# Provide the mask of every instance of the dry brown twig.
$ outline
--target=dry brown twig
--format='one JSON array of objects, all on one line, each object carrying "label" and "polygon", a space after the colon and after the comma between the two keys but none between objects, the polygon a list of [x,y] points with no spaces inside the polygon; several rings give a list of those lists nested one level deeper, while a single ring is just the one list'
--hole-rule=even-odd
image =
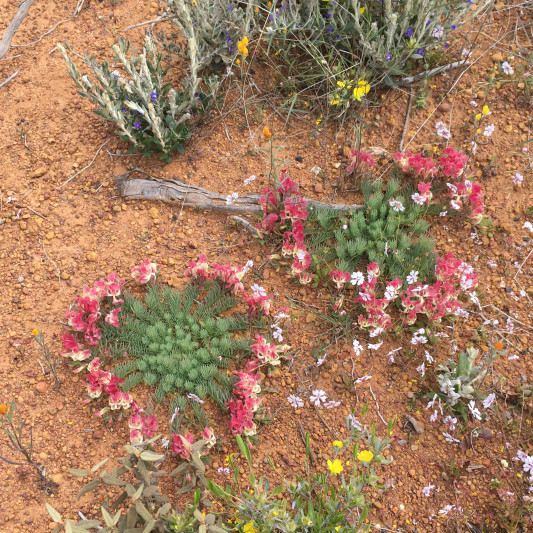
[{"label": "dry brown twig", "polygon": [[7,84],[8,83],[18,75],[20,71],[17,71],[9,77],[4,81],[1,83],[0,84],[0,88]]},{"label": "dry brown twig", "polygon": [[28,12],[31,6],[36,0],[22,0],[22,2],[20,3],[16,14],[12,21],[6,29],[2,38],[0,42],[0,58],[4,57],[11,45],[12,38],[18,29]]}]

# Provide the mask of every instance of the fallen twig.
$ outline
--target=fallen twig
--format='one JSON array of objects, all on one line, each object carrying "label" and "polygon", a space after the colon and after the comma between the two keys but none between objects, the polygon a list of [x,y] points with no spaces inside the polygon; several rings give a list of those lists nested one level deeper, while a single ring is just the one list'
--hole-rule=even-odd
[{"label": "fallen twig", "polygon": [[516,279],[516,278],[520,272],[523,266],[529,258],[533,252],[533,248],[532,248],[527,256],[520,265],[516,273],[513,278],[515,281]]},{"label": "fallen twig", "polygon": [[126,27],[123,31],[128,31],[128,30],[144,26],[149,24],[161,22],[162,21],[171,20],[172,17],[157,17],[159,18],[147,21],[146,21]]},{"label": "fallen twig", "polygon": [[28,209],[38,216],[44,219],[46,219],[46,216],[41,214],[41,213],[38,212],[31,208],[32,207],[27,206],[26,208]]},{"label": "fallen twig", "polygon": [[95,155],[90,163],[68,179],[63,184],[56,188],[58,191],[73,179],[91,166],[102,149],[109,141],[110,143],[110,139],[109,139],[103,143],[98,149]]},{"label": "fallen twig", "polygon": [[[297,425],[300,436],[304,444],[305,447],[306,445],[306,433],[300,421],[297,421]],[[309,444],[309,454],[310,462],[315,465],[316,461],[315,456],[311,446]]]},{"label": "fallen twig", "polygon": [[255,236],[261,237],[261,234],[257,228],[252,224],[248,221],[241,217],[237,216],[233,215],[235,216],[230,216],[229,219],[243,226],[247,231]]},{"label": "fallen twig", "polygon": [[442,72],[461,66],[470,65],[470,62],[466,61],[457,61],[443,66],[437,67],[431,70],[427,71],[411,76],[398,80],[398,86],[403,87],[409,86],[413,83],[422,79],[431,77]]},{"label": "fallen twig", "polygon": [[4,57],[10,47],[12,39],[35,0],[22,0],[22,2],[20,3],[16,14],[12,21],[6,29],[2,38],[0,42],[0,58]]},{"label": "fallen twig", "polygon": [[387,422],[386,422],[381,414],[379,404],[373,391],[371,386],[369,386],[369,389],[372,396],[376,404],[377,410],[379,417],[386,427],[387,426],[388,426]]},{"label": "fallen twig", "polygon": [[401,152],[403,150],[403,146],[409,122],[410,114],[413,100],[414,96],[414,89],[412,86],[411,89],[408,104],[405,121],[403,130],[399,146],[399,151]]},{"label": "fallen twig", "polygon": [[1,58],[0,61],[2,61],[14,59],[19,57],[23,54],[18,54],[14,56],[5,57]]},{"label": "fallen twig", "polygon": [[61,272],[58,267],[55,261],[50,258],[46,250],[44,245],[39,238],[39,243],[40,243],[43,249],[45,255],[48,260],[55,268],[58,275],[59,285],[59,290],[61,290]]},{"label": "fallen twig", "polygon": [[72,19],[67,19],[60,21],[57,23],[49,30],[43,34],[36,40],[26,44],[20,45],[11,45],[12,48],[24,48],[38,43],[46,36],[53,32],[57,26],[63,23],[70,21]]},{"label": "fallen twig", "polygon": [[[228,213],[262,213],[262,208],[259,202],[261,196],[253,193],[242,195],[235,199],[233,203],[227,204],[226,196],[208,190],[201,187],[174,180],[156,178],[139,169],[133,170],[143,174],[148,177],[144,179],[128,177],[130,173],[116,177],[118,194],[124,198],[163,201],[169,203],[182,203],[186,206],[191,206],[209,210],[216,210]],[[303,199],[311,207],[319,207],[342,211],[348,211],[362,209],[359,205],[332,204],[309,199]]]},{"label": "fallen twig", "polygon": [[4,81],[1,83],[0,84],[0,88],[7,84],[8,83],[17,76],[20,71],[17,71],[9,77]]}]

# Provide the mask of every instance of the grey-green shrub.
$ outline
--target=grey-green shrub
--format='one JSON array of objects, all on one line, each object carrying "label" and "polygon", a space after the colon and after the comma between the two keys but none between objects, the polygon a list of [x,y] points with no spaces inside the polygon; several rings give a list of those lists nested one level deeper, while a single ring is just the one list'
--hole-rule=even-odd
[{"label": "grey-green shrub", "polygon": [[[121,358],[125,351],[129,359],[114,367],[114,373],[125,380],[121,387],[127,391],[142,383],[155,388],[155,400],[162,401],[169,393],[176,393],[184,398],[192,393],[202,399],[209,396],[222,405],[229,398],[233,382],[226,371],[231,360],[250,351],[250,341],[248,337],[236,338],[234,332],[248,328],[247,316],[239,313],[228,313],[238,302],[216,282],[207,282],[203,288],[191,284],[182,290],[152,285],[148,289],[144,302],[126,292],[120,318],[120,327],[116,328],[107,324],[102,325],[102,346]],[[184,406],[183,400],[179,405]]]},{"label": "grey-green shrub", "polygon": [[71,57],[73,53],[68,44],[64,48],[60,43],[58,46],[69,68],[69,73],[79,89],[78,93],[91,100],[99,106],[95,113],[107,120],[116,124],[118,134],[123,141],[133,144],[132,151],[140,149],[144,155],[148,156],[154,153],[161,153],[161,159],[170,160],[173,152],[184,153],[184,144],[191,136],[188,125],[192,114],[202,109],[205,103],[199,91],[200,80],[196,75],[192,64],[190,76],[184,76],[180,90],[173,88],[166,78],[168,70],[162,67],[162,56],[153,40],[147,34],[143,50],[137,55],[133,52],[128,58],[129,43],[122,39],[111,48],[116,53],[115,61],[120,63],[121,72],[110,69],[108,62],[98,63],[94,57],[80,57],[84,65],[93,71],[95,78],[94,83],[88,75],[82,75]]}]

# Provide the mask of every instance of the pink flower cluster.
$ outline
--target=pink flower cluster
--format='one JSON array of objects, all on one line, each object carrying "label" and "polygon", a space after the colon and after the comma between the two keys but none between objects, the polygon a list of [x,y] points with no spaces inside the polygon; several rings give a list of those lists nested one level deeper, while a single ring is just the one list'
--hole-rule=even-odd
[{"label": "pink flower cluster", "polygon": [[403,172],[414,171],[416,176],[420,176],[424,179],[429,179],[435,176],[437,172],[437,169],[431,157],[423,157],[421,153],[412,155],[408,150],[404,152],[397,152],[392,155],[393,159],[398,162]]},{"label": "pink flower cluster", "polygon": [[133,399],[130,394],[120,390],[119,386],[124,380],[119,378],[111,372],[104,371],[100,369],[100,358],[96,357],[87,365],[87,382],[85,382],[89,399],[83,402],[87,403],[94,399],[100,398],[103,392],[107,394],[109,406],[99,411],[96,416],[101,416],[109,410],[115,411],[121,409],[128,409],[132,405]]},{"label": "pink flower cluster", "polygon": [[358,303],[364,308],[365,314],[358,315],[358,322],[361,327],[366,328],[374,328],[370,336],[378,336],[392,325],[391,317],[386,310],[390,303],[397,298],[403,282],[398,278],[392,281],[387,282],[383,298],[377,298],[376,291],[376,286],[381,273],[377,263],[372,263],[367,266],[367,280],[363,279],[359,286],[359,294],[354,303]]},{"label": "pink flower cluster", "polygon": [[132,269],[132,277],[137,280],[141,284],[145,284],[156,279],[158,268],[155,263],[151,263],[149,259],[146,259],[139,265],[134,266]]},{"label": "pink flower cluster", "polygon": [[233,266],[230,264],[225,265],[213,264],[211,268],[208,263],[207,257],[201,253],[197,261],[188,262],[188,267],[185,272],[185,276],[190,276],[194,279],[199,279],[203,281],[210,279],[219,279],[224,283],[226,288],[230,290],[236,295],[240,294],[249,306],[249,313],[253,314],[259,311],[263,311],[265,315],[269,314],[271,306],[271,301],[268,296],[257,291],[251,293],[247,293],[242,282],[245,272],[244,267],[237,265]]},{"label": "pink flower cluster", "polygon": [[294,182],[282,170],[280,184],[276,190],[265,188],[259,201],[263,209],[264,217],[258,228],[267,233],[273,233],[282,229],[287,229],[283,234],[282,256],[293,258],[291,271],[294,276],[298,276],[301,284],[309,284],[314,276],[310,273],[305,271],[310,267],[311,257],[304,242],[304,227],[303,222],[308,218],[307,204],[303,199],[298,190],[298,185]]},{"label": "pink flower cluster", "polygon": [[[450,205],[452,209],[457,210],[468,208],[470,221],[475,225],[482,221],[484,211],[482,187],[478,182],[472,181],[468,166],[468,157],[460,151],[450,147],[443,149],[443,155],[438,159],[438,168],[431,158],[426,158],[419,154],[412,155],[409,151],[394,153],[392,158],[397,161],[404,172],[413,170],[417,176],[421,176],[424,179],[433,179],[439,171],[444,178],[451,181],[446,183],[449,189]],[[429,183],[418,183],[419,193],[412,194],[412,198],[418,205],[428,204],[432,197]]]},{"label": "pink flower cluster", "polygon": [[376,165],[371,153],[360,150],[355,149],[351,149],[350,163],[346,170],[346,173],[351,173],[355,171],[358,175],[360,173],[363,165],[367,165],[370,169]]},{"label": "pink flower cluster", "polygon": [[[98,344],[100,337],[100,330],[96,325],[102,314],[101,304],[104,297],[113,297],[112,305],[117,305],[124,302],[117,297],[121,294],[124,280],[120,279],[117,273],[112,273],[107,276],[107,280],[100,279],[95,282],[92,288],[88,286],[84,287],[82,297],[76,298],[77,308],[66,312],[66,316],[68,323],[74,331],[83,332],[86,340],[89,344],[93,346]],[[112,310],[105,318],[105,321],[118,328],[118,314],[122,308],[119,307]],[[73,349],[78,349],[79,354],[79,345]]]},{"label": "pink flower cluster", "polygon": [[262,377],[256,371],[261,361],[256,360],[248,363],[246,372],[233,372],[239,377],[239,381],[235,385],[233,391],[234,397],[226,403],[230,411],[231,418],[230,423],[231,431],[235,435],[244,433],[247,436],[255,435],[257,430],[254,420],[255,414],[261,403],[261,398],[258,396],[261,391],[260,382]]},{"label": "pink flower cluster", "polygon": [[131,405],[131,415],[128,423],[130,430],[130,440],[132,444],[138,444],[143,442],[144,438],[150,438],[154,436],[158,430],[158,423],[156,417],[152,414],[148,415],[144,414],[144,410],[139,407],[137,403],[134,400]]},{"label": "pink flower cluster", "polygon": [[402,320],[408,324],[414,324],[419,314],[424,314],[430,322],[439,322],[446,314],[460,314],[464,304],[458,299],[464,292],[473,290],[478,285],[478,276],[470,265],[454,257],[453,253],[449,253],[443,258],[438,258],[435,272],[438,280],[432,285],[417,283],[408,286],[401,296],[402,307],[401,312],[406,315]]},{"label": "pink flower cluster", "polygon": [[[171,447],[172,452],[180,456],[184,459],[190,459],[192,451],[192,446],[194,443],[194,436],[189,432],[185,432],[185,434],[172,434]],[[205,427],[201,432],[201,436],[205,443],[206,449],[211,449],[216,443],[216,438],[214,434],[213,429],[209,427]]]},{"label": "pink flower cluster", "polygon": [[272,366],[279,365],[281,361],[280,356],[289,349],[289,345],[278,346],[273,343],[268,343],[265,338],[259,335],[255,335],[256,343],[251,346],[252,352],[257,356],[259,360]]}]

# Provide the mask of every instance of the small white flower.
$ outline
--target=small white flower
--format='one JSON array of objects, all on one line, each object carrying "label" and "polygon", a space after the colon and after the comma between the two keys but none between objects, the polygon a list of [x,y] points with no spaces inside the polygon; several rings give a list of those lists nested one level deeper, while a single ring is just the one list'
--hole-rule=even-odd
[{"label": "small white flower", "polygon": [[527,229],[531,232],[533,232],[533,224],[531,222],[527,221],[527,223],[526,221],[522,227],[523,229]]},{"label": "small white flower", "polygon": [[436,25],[433,29],[432,34],[433,37],[439,39],[443,37],[444,33],[444,27],[440,25]]},{"label": "small white flower", "polygon": [[325,407],[328,409],[333,409],[331,408],[337,407],[341,405],[341,402],[339,401],[329,400],[331,401],[326,402]]},{"label": "small white flower", "polygon": [[112,74],[115,78],[115,79],[120,77],[120,72],[118,70],[114,70],[113,69]]},{"label": "small white flower", "polygon": [[168,439],[164,438],[161,440],[161,444],[164,448],[168,448],[168,447],[170,443],[170,441]]},{"label": "small white flower", "polygon": [[236,201],[239,196],[238,193],[234,192],[232,192],[232,193],[226,196],[226,205],[231,205]]},{"label": "small white flower", "polygon": [[373,377],[371,375],[367,375],[359,378],[355,381],[355,385],[368,381]]},{"label": "small white flower", "polygon": [[378,327],[373,330],[369,332],[369,337],[373,338],[378,336],[382,334],[384,332],[384,328]]},{"label": "small white flower", "polygon": [[170,420],[170,424],[172,424],[178,414],[180,408],[176,407],[173,414],[172,415]]},{"label": "small white flower", "polygon": [[420,272],[412,270],[407,277],[406,280],[409,285],[416,283],[418,281],[418,277],[419,273]]},{"label": "small white flower", "polygon": [[514,324],[511,318],[507,318],[506,324],[506,328],[509,333],[513,333],[514,329]]},{"label": "small white flower", "polygon": [[472,147],[472,153],[475,154],[476,154],[478,146],[476,142],[475,141],[471,141]]},{"label": "small white flower", "polygon": [[440,121],[435,126],[437,130],[437,135],[446,139],[450,139],[451,135],[451,134],[448,128],[444,122]]},{"label": "small white flower", "polygon": [[248,273],[250,269],[254,266],[254,264],[253,260],[248,260],[244,266],[243,265],[242,271],[244,274]]},{"label": "small white flower", "polygon": [[453,417],[452,417],[448,415],[443,420],[443,422],[447,427],[450,431],[456,430],[455,429],[457,421],[457,418]]},{"label": "small white flower", "polygon": [[347,224],[343,224],[342,229],[345,230],[349,227],[348,226]]},{"label": "small white flower", "polygon": [[496,397],[495,393],[490,393],[483,401],[483,407],[486,409],[490,408],[494,402]]},{"label": "small white flower", "polygon": [[287,399],[290,405],[294,408],[296,408],[303,407],[304,403],[302,399],[298,396],[294,395],[288,395]]},{"label": "small white flower", "polygon": [[353,285],[357,285],[359,286],[363,284],[365,280],[364,277],[363,273],[358,271],[359,272],[354,272],[351,274],[351,278],[350,283]]},{"label": "small white flower", "polygon": [[259,284],[253,284],[251,287],[251,289],[254,294],[254,296],[259,297],[263,296],[264,298],[267,294],[266,291],[263,287],[258,285]]},{"label": "small white flower", "polygon": [[353,414],[349,414],[347,418],[347,423],[348,429],[357,429],[358,431],[362,431],[363,427],[361,423],[357,420]]},{"label": "small white flower", "polygon": [[204,402],[205,401],[201,399],[196,395],[192,393],[191,393],[187,395],[188,398],[193,400],[197,402],[198,403],[203,404]]},{"label": "small white flower", "polygon": [[460,443],[460,441],[452,436],[448,433],[444,432],[442,432],[442,434],[445,438],[446,442],[453,443]]},{"label": "small white flower", "polygon": [[431,495],[431,491],[435,488],[435,485],[429,484],[429,485],[423,488],[421,493],[427,497],[428,497]]},{"label": "small white flower", "polygon": [[439,213],[440,218],[441,217],[445,217],[447,215],[447,211],[443,211]]},{"label": "small white flower", "polygon": [[507,61],[506,61],[502,63],[502,69],[507,75],[511,75],[514,73],[514,69],[511,66]]},{"label": "small white flower", "polygon": [[425,364],[423,361],[422,364],[417,367],[416,369],[423,378],[425,375]]},{"label": "small white flower", "polygon": [[420,193],[415,193],[411,195],[411,199],[414,200],[412,201],[418,205],[422,205],[424,204],[424,200]]},{"label": "small white flower", "polygon": [[522,184],[523,180],[523,176],[518,172],[516,172],[516,173],[512,175],[512,180],[514,184],[518,185]]},{"label": "small white flower", "polygon": [[229,475],[231,472],[229,468],[227,467],[219,467],[217,470],[218,473],[221,474]]},{"label": "small white flower", "polygon": [[393,209],[394,211],[399,212],[403,212],[405,209],[403,205],[400,201],[392,199],[389,200],[389,204]]},{"label": "small white flower", "polygon": [[316,407],[320,407],[320,405],[326,401],[327,397],[325,391],[318,389],[312,391],[312,395],[310,395],[310,400]]},{"label": "small white flower", "polygon": [[249,177],[244,180],[244,185],[248,185],[252,182],[256,180],[256,176],[254,175],[250,175]]},{"label": "small white flower", "polygon": [[473,417],[477,419],[477,420],[481,420],[481,414],[479,410],[475,405],[475,401],[473,400],[471,400],[468,406],[471,413]]},{"label": "small white flower", "polygon": [[425,350],[425,357],[428,364],[432,364],[433,363],[434,359],[431,355],[428,350]]},{"label": "small white flower", "polygon": [[473,107],[477,107],[477,105],[478,105],[476,101],[472,100],[470,103]]},{"label": "small white flower", "polygon": [[438,411],[436,410],[433,411],[435,412],[431,415],[430,420],[430,422],[435,422],[438,418]]},{"label": "small white flower", "polygon": [[376,344],[370,344],[370,343],[366,346],[370,349],[375,351],[379,349],[383,343],[383,341],[380,342]]},{"label": "small white flower", "polygon": [[358,356],[362,353],[363,349],[363,347],[361,343],[356,339],[354,339],[353,342],[353,348],[356,355],[357,356]]},{"label": "small white flower", "polygon": [[515,354],[515,355],[510,356],[509,355],[508,360],[519,360],[519,356]]},{"label": "small white flower", "polygon": [[453,198],[450,202],[450,206],[455,210],[459,210],[461,207],[461,203],[457,201],[454,199]]},{"label": "small white flower", "polygon": [[495,129],[495,125],[494,124],[490,124],[485,127],[483,134],[486,137],[490,137],[493,133]]},{"label": "small white flower", "polygon": [[274,330],[273,334],[273,338],[277,340],[278,342],[282,342],[283,341],[282,330],[278,324],[274,324],[270,327]]}]

